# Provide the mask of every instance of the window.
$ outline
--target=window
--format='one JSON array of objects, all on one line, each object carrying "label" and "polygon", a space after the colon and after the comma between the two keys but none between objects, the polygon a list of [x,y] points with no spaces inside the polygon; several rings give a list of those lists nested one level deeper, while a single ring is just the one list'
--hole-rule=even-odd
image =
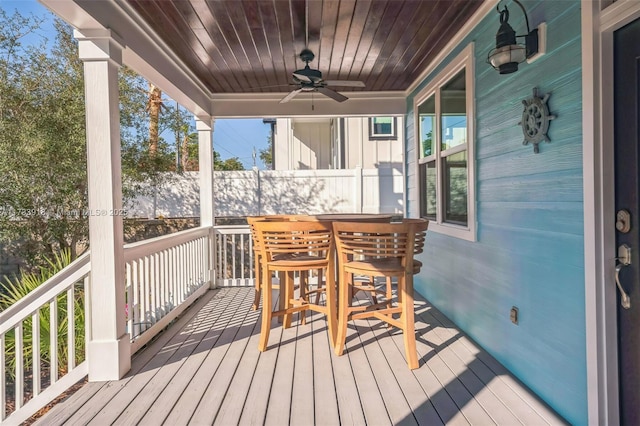
[{"label": "window", "polygon": [[370,117],[369,120],[369,139],[397,139],[396,124],[396,117]]},{"label": "window", "polygon": [[453,61],[415,98],[414,105],[417,141],[420,216],[431,221],[430,230],[469,240],[475,241],[475,222],[473,133],[473,47],[471,44]]}]

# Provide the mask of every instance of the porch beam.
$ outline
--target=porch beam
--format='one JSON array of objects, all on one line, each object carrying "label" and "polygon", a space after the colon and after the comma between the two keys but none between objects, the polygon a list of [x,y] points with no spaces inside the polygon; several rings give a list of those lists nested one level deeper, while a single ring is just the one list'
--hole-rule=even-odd
[{"label": "porch beam", "polygon": [[349,97],[347,101],[340,103],[319,94],[312,94],[301,93],[293,100],[283,104],[278,103],[287,93],[218,94],[213,94],[212,99],[212,114],[217,117],[230,118],[264,117],[266,111],[269,118],[282,118],[304,116],[316,116],[335,117],[384,115],[385,116],[400,116],[406,114],[406,98],[403,92],[346,92],[345,95]]},{"label": "porch beam", "polygon": [[84,64],[88,172],[89,232],[91,253],[90,308],[87,354],[89,381],[116,380],[122,378],[131,367],[130,341],[125,322],[125,285],[123,235],[121,168],[118,75],[118,70],[122,62],[122,46],[108,30],[87,30],[73,32],[79,43],[79,55]]}]

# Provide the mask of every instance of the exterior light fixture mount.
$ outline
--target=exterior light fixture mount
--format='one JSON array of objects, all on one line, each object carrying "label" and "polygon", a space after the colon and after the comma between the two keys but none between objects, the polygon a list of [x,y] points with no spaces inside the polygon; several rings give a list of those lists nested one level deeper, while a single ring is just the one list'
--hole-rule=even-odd
[{"label": "exterior light fixture mount", "polygon": [[[518,64],[534,56],[539,53],[539,32],[537,28],[532,31],[530,30],[528,17],[526,11],[521,3],[517,0],[513,0],[522,10],[524,14],[527,27],[527,35],[516,35],[516,33],[508,22],[509,16],[509,12],[506,4],[501,11],[498,4],[496,8],[500,16],[500,27],[496,35],[496,48],[490,51],[487,60],[488,63],[501,74],[507,74],[512,73],[518,70]],[[525,45],[518,44],[516,38],[525,38]]]}]

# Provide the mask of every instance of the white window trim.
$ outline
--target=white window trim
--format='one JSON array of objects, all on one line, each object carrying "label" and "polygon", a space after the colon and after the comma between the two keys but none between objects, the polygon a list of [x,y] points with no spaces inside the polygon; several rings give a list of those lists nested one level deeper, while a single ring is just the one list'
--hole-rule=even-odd
[{"label": "white window trim", "polygon": [[[415,198],[420,206],[421,199],[420,164],[431,161],[438,158],[438,153],[448,155],[464,149],[456,147],[440,152],[440,144],[438,134],[434,140],[434,154],[424,158],[420,158],[420,141],[418,136],[420,129],[418,106],[435,93],[437,88],[443,85],[462,69],[466,69],[465,75],[467,96],[466,104],[467,112],[467,177],[468,181],[467,200],[467,210],[468,218],[466,226],[462,226],[443,222],[443,203],[441,197],[442,168],[440,161],[436,161],[436,171],[438,179],[438,184],[436,188],[437,209],[436,220],[430,220],[429,230],[435,232],[470,241],[477,241],[476,227],[476,204],[475,189],[476,185],[475,172],[475,80],[474,57],[474,44],[472,42],[461,52],[422,90],[414,98],[414,144],[416,151],[416,184],[415,189],[417,193]],[[439,99],[436,99],[436,114],[439,114]],[[417,208],[418,214],[420,214],[420,207]]]},{"label": "white window trim", "polygon": [[[369,117],[368,123],[369,127],[369,140],[397,140],[397,118],[394,116],[381,116],[379,117]],[[383,133],[376,133],[375,131],[374,120],[377,118],[392,118],[391,124],[392,128],[390,133],[387,134]]]}]

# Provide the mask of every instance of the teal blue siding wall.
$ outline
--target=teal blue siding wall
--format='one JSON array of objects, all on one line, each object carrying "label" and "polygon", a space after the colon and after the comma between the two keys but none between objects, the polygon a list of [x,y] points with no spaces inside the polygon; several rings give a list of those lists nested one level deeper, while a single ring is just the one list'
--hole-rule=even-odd
[{"label": "teal blue siding wall", "polygon": [[[494,46],[500,16],[491,12],[452,53],[449,61],[471,41],[475,41],[476,179],[477,242],[470,242],[429,232],[427,249],[421,259],[427,265],[415,281],[417,289],[572,424],[585,424],[587,420],[582,160],[580,2],[574,1],[524,1],[532,26],[545,21],[548,26],[548,53],[532,64],[521,64],[518,73],[501,76],[486,63],[487,52]],[[523,136],[519,123],[522,112],[522,99],[529,98],[536,85],[542,94],[550,92],[549,108],[559,117],[549,125],[551,143],[540,145],[540,154],[533,154],[533,146],[522,146]],[[416,157],[414,133],[413,98],[438,73],[437,69],[409,98],[406,124],[407,146],[407,210],[415,215],[418,210],[416,184]],[[510,22],[518,33],[523,33],[525,26],[521,9],[508,2],[511,14]],[[519,307],[520,325],[510,323],[509,312],[512,306]]]}]

